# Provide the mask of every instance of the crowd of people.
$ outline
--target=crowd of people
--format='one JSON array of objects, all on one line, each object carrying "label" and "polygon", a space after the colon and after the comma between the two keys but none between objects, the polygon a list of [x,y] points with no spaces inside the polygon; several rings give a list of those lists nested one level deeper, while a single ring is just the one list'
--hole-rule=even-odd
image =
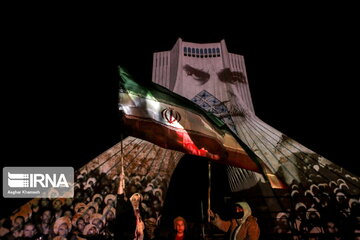
[{"label": "crowd of people", "polygon": [[[119,228],[119,206],[122,205],[122,200],[131,200],[133,196],[137,196],[141,218],[143,225],[143,236],[137,240],[159,239],[158,231],[162,220],[162,211],[170,176],[142,175],[132,174],[124,177],[124,197],[120,201],[118,188],[121,181],[119,175],[100,172],[97,167],[88,171],[84,168],[75,173],[74,198],[41,198],[30,200],[27,209],[20,209],[11,216],[0,221],[0,238],[9,240],[16,239],[73,239],[115,239]],[[335,239],[339,240],[354,239],[360,234],[360,205],[359,196],[354,189],[356,183],[359,179],[349,174],[342,173],[343,177],[335,178],[326,182],[321,169],[332,167],[335,172],[334,166],[316,165],[310,163],[305,165],[304,172],[308,178],[298,182],[294,181],[284,195],[289,199],[283,202],[285,207],[282,211],[275,214],[272,221],[268,223],[270,231],[267,239],[291,239],[295,240],[310,239]],[[179,217],[174,220],[174,233],[168,237],[172,240],[187,240],[191,234],[185,237],[181,232],[185,232],[186,222],[184,218]],[[213,221],[214,225],[226,231],[232,228],[226,229]],[[267,230],[263,229],[261,237],[266,236]],[[213,218],[217,215],[213,213],[209,213]],[[200,235],[192,238],[200,239]],[[259,218],[260,223],[265,220]],[[127,218],[123,216],[125,223]],[[248,201],[250,205],[254,203]]]},{"label": "crowd of people", "polygon": [[[325,159],[320,159],[317,164],[305,160],[302,164],[303,172],[306,177],[303,181],[299,182],[294,181],[289,187],[289,192],[287,192],[288,202],[285,211],[277,212],[274,223],[273,233],[284,237],[280,239],[292,239],[296,240],[305,239],[360,239],[360,215],[359,178],[349,173],[344,173],[345,170],[331,163]],[[338,174],[337,178],[333,177]]]},{"label": "crowd of people", "polygon": [[[330,239],[345,239],[340,237],[348,234],[353,236],[360,232],[360,206],[358,198],[353,198],[348,193],[348,186],[341,178],[336,181],[331,181],[330,184],[311,184],[309,189],[304,189],[303,185],[295,184],[291,184],[291,203],[292,207],[286,211],[277,213],[276,218],[276,224],[274,228],[274,233],[284,235],[290,235],[294,237],[290,239],[300,239],[307,236],[317,236],[326,235]],[[322,238],[313,238],[317,240]]]},{"label": "crowd of people", "polygon": [[[74,187],[74,198],[43,198],[33,199],[30,203],[30,209],[21,209],[9,218],[1,219],[0,238],[9,240],[26,238],[39,239],[113,239],[116,231],[115,219],[116,221],[117,189],[119,182],[119,176],[111,176],[99,172],[97,168],[88,172],[84,169],[76,174],[76,181]],[[168,180],[161,176],[157,176],[152,178],[145,176],[131,175],[125,177],[126,189],[126,193],[129,197],[134,193],[140,193],[142,197],[141,206],[143,210],[142,215],[143,220],[146,226],[146,233],[147,239],[153,239],[156,228],[159,226],[161,219],[161,210],[163,206],[164,198],[163,194],[168,186]]]}]

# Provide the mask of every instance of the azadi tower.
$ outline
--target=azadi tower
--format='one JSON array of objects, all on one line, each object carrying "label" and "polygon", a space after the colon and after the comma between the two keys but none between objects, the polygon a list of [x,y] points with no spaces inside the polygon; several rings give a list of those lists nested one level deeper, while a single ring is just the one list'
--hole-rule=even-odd
[{"label": "azadi tower", "polygon": [[[37,231],[39,235],[52,239],[75,235],[82,238],[87,238],[97,236],[101,239],[114,239],[114,233],[120,228],[114,223],[118,213],[116,209],[116,196],[119,183],[119,174],[124,168],[127,197],[136,192],[143,194],[142,206],[146,237],[150,239],[160,238],[170,231],[164,222],[172,223],[172,218],[183,214],[174,209],[170,212],[174,213],[165,220],[166,193],[179,162],[193,154],[214,159],[220,159],[222,151],[232,150],[234,154],[226,159],[233,160],[238,157],[249,160],[243,149],[261,166],[262,172],[251,171],[251,167],[241,167],[235,164],[224,164],[227,192],[223,198],[224,203],[229,196],[235,200],[246,200],[257,218],[261,230],[260,239],[353,239],[360,231],[360,206],[359,202],[360,190],[360,178],[309,149],[270,126],[257,117],[253,104],[243,56],[228,52],[225,41],[203,44],[186,42],[179,38],[171,50],[153,53],[152,91],[130,80],[126,82],[126,75],[120,75],[127,88],[119,88],[119,109],[123,112],[129,128],[129,134],[117,144],[87,163],[75,172],[74,198],[59,198],[56,189],[42,198],[33,199],[19,208],[10,216],[1,220],[0,237],[9,236],[21,236],[25,223],[33,223],[39,227]],[[185,215],[188,221],[189,229],[206,239],[225,238],[210,228],[204,228],[205,216],[202,222]],[[211,113],[225,128],[217,129],[205,113]],[[203,215],[206,215],[206,195],[202,202]],[[64,236],[59,227],[67,228],[70,235]],[[176,146],[178,136],[182,138],[182,149]],[[211,198],[218,196],[215,187],[211,193]],[[206,142],[209,136],[221,141]],[[131,128],[136,125],[137,129],[131,135]],[[197,148],[199,144],[204,144],[205,148]],[[178,193],[186,196],[186,191]]]}]

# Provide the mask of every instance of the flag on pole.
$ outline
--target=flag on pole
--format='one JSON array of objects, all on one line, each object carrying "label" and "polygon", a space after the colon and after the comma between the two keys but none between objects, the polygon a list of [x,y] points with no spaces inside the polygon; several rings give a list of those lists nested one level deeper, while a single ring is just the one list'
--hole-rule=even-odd
[{"label": "flag on pole", "polygon": [[133,80],[125,70],[119,67],[120,80],[119,103],[119,109],[122,113],[122,118],[125,130],[128,134],[151,142],[164,148],[180,151],[188,154],[205,157],[217,162],[257,172],[264,173],[261,163],[257,161],[257,157],[222,121],[212,114],[201,108],[191,101],[155,83],[146,83],[140,84]]},{"label": "flag on pole", "polygon": [[224,123],[213,115],[205,111],[189,100],[174,93],[161,86],[154,83],[140,84],[134,81],[125,70],[119,67],[120,78],[119,108],[123,113],[123,122],[126,130],[129,130],[129,134],[154,143],[162,147],[179,151],[193,155],[207,157],[218,162],[247,169],[253,171],[260,172],[259,165],[253,160],[239,143],[239,139],[236,139]]}]

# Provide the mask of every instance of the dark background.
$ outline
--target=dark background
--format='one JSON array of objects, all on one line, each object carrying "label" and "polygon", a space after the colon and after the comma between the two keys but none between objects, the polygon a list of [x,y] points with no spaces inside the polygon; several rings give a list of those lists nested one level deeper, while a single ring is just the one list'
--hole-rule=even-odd
[{"label": "dark background", "polygon": [[[242,16],[230,14],[217,15],[216,8],[195,20],[182,19],[182,24],[170,20],[169,16],[162,15],[142,18],[135,23],[134,17],[125,17],[108,20],[96,16],[76,17],[65,15],[33,15],[18,21],[8,19],[5,29],[3,50],[5,58],[4,71],[6,75],[2,78],[3,133],[1,166],[73,166],[76,170],[120,140],[120,129],[117,110],[118,80],[116,74],[116,65],[121,64],[139,81],[151,81],[152,53],[171,49],[180,36],[184,41],[203,43],[216,42],[225,39],[229,52],[244,55],[252,97],[256,113],[265,122],[319,154],[359,175],[360,171],[356,166],[358,142],[358,90],[359,42],[356,20],[351,13],[339,16],[336,6],[331,12],[307,11],[295,13]],[[1,199],[1,215],[7,215],[27,199]]]}]

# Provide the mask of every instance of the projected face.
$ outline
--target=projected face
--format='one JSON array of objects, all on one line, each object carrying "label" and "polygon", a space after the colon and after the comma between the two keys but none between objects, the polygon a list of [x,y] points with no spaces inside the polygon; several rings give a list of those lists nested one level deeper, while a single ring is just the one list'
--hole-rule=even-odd
[{"label": "projected face", "polygon": [[210,57],[206,57],[186,56],[183,58],[182,71],[182,78],[174,88],[174,92],[178,93],[183,96],[191,100],[207,111],[211,112],[217,116],[235,132],[236,132],[235,125],[232,116],[238,116],[242,117],[246,115],[250,112],[247,105],[243,101],[243,90],[240,88],[247,83],[244,73],[240,71],[239,62],[236,68],[238,70],[233,70],[224,65],[223,59],[220,54]]},{"label": "projected face", "polygon": [[231,95],[236,94],[237,88],[235,84],[240,83],[246,83],[245,77],[243,73],[235,71],[232,71],[228,68],[222,68],[222,66],[217,66],[217,64],[207,65],[206,67],[200,66],[195,66],[199,64],[185,64],[183,67],[184,74],[183,75],[183,82],[184,80],[183,91],[186,98],[192,99],[195,95],[199,93],[205,89],[219,99],[219,100],[224,101],[229,99]]},{"label": "projected face", "polygon": [[230,96],[228,95],[238,95],[239,84],[246,84],[246,76],[240,71],[233,71],[229,68],[224,66],[222,58],[220,54],[210,57],[200,57],[196,57],[187,55],[187,56],[183,58],[183,63],[182,68],[183,72],[181,81],[182,85],[175,86],[174,90],[189,99],[192,99],[197,94],[204,90],[209,92],[221,101],[229,100]]}]

